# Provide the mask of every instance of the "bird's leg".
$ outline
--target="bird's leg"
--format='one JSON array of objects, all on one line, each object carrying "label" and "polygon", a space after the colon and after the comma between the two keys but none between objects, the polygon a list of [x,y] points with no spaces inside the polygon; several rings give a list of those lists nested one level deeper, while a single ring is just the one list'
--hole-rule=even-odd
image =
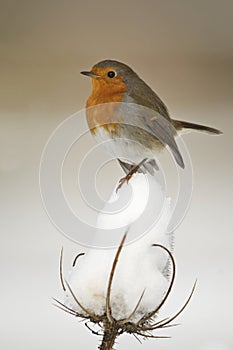
[{"label": "bird's leg", "polygon": [[127,182],[128,183],[131,178],[140,168],[147,160],[147,158],[146,158],[142,160],[139,164],[132,167],[128,174],[124,177],[120,179],[119,184],[116,190],[116,192],[120,189],[125,182]]}]

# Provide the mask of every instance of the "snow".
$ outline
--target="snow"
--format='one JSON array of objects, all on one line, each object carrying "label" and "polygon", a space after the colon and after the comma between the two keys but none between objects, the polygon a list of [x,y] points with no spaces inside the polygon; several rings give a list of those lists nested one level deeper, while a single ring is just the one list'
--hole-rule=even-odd
[{"label": "snow", "polygon": [[[135,307],[141,295],[145,291],[137,312],[133,317],[132,321],[136,321],[144,315],[153,310],[159,305],[168,287],[169,281],[169,258],[167,253],[159,247],[153,247],[152,244],[161,244],[171,250],[172,246],[172,234],[166,231],[171,213],[169,198],[165,197],[164,191],[154,175],[135,174],[128,184],[124,184],[117,194],[115,190],[98,217],[96,233],[93,242],[93,246],[100,246],[104,239],[103,234],[105,228],[105,237],[114,237],[115,247],[99,249],[90,248],[84,256],[80,257],[70,272],[68,282],[79,302],[89,311],[98,315],[104,315],[106,308],[106,295],[109,277],[113,261],[119,244],[128,226],[127,240],[120,254],[113,280],[110,301],[113,318],[118,319],[127,318]],[[78,312],[83,313],[70,293],[66,290],[65,304]],[[111,205],[115,202],[129,204],[123,206],[121,211],[117,210],[113,213]],[[131,199],[127,198],[130,191]]]}]

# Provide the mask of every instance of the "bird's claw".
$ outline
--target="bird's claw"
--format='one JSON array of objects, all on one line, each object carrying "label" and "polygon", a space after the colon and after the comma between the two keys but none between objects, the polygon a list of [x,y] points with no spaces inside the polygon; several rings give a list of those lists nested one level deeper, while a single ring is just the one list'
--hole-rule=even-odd
[{"label": "bird's claw", "polygon": [[131,178],[133,174],[134,173],[130,173],[128,174],[124,177],[119,180],[119,183],[116,189],[116,194],[121,187],[122,187],[125,182],[126,182],[128,183]]},{"label": "bird's claw", "polygon": [[127,182],[127,184],[133,175],[134,174],[138,172],[140,168],[147,160],[147,158],[143,159],[138,165],[133,166],[127,175],[119,180],[119,184],[116,190],[116,194],[121,187],[122,187],[125,182]]}]

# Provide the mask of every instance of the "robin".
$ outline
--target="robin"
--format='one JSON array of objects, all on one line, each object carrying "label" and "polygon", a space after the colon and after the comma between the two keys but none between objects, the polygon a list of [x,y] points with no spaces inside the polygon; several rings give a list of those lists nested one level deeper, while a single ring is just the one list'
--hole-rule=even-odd
[{"label": "robin", "polygon": [[112,139],[112,143],[104,142],[109,152],[116,156],[126,175],[120,182],[118,188],[120,188],[124,182],[129,180],[134,173],[143,169],[153,174],[155,169],[158,169],[155,157],[158,152],[165,147],[169,147],[177,163],[181,168],[185,167],[184,161],[176,143],[175,138],[178,133],[187,129],[206,132],[210,134],[221,134],[221,131],[208,126],[201,125],[190,122],[171,119],[167,108],[163,102],[158,96],[130,67],[123,63],[113,60],[107,59],[95,64],[90,71],[83,71],[80,73],[92,78],[92,92],[87,101],[86,106],[86,114],[88,125],[92,134],[101,142]]}]

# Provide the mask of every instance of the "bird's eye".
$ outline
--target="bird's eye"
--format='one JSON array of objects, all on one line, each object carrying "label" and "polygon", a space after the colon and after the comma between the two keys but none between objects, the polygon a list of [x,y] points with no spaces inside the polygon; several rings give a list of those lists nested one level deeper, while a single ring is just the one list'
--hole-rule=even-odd
[{"label": "bird's eye", "polygon": [[113,71],[109,71],[107,75],[108,75],[109,78],[114,78],[116,75],[117,74]]}]

